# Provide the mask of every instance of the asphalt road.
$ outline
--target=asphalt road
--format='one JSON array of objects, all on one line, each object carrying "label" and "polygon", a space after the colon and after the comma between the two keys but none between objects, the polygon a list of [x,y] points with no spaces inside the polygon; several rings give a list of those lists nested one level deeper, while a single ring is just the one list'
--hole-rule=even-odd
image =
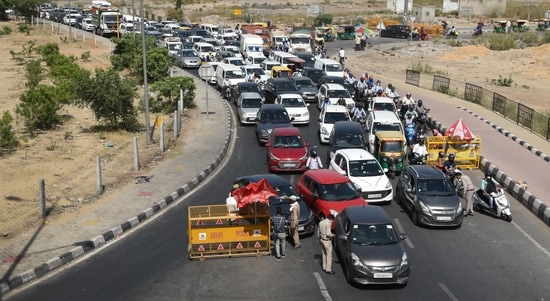
[{"label": "asphalt road", "polygon": [[[289,249],[283,262],[277,262],[273,256],[217,259],[207,259],[204,263],[187,260],[187,205],[222,204],[233,180],[237,176],[266,172],[266,149],[257,145],[254,135],[254,128],[238,126],[235,151],[223,170],[205,183],[194,193],[144,226],[96,253],[44,279],[12,296],[10,300],[270,300],[356,300],[363,299],[408,300],[547,300],[550,296],[548,281],[550,273],[550,234],[532,214],[512,199],[512,209],[514,222],[510,223],[478,213],[473,217],[467,217],[460,229],[435,229],[414,226],[400,206],[394,203],[383,206],[400,230],[410,237],[404,242],[412,267],[409,284],[404,289],[392,286],[370,287],[356,287],[348,284],[335,256],[335,276],[322,273],[320,265],[320,247],[315,237],[302,238],[302,248],[295,250]],[[314,145],[318,145],[316,123],[312,122],[308,127],[300,127],[303,135]],[[478,171],[467,172],[477,183],[483,175]],[[316,120],[318,113],[316,106],[310,105],[311,120]],[[284,174],[293,184],[298,180],[299,174]],[[327,146],[319,146],[322,156],[327,151]]]}]

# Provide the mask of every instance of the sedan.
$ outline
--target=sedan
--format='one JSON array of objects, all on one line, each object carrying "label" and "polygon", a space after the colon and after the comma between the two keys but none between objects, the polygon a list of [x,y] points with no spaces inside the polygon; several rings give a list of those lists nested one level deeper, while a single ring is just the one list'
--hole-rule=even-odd
[{"label": "sedan", "polygon": [[241,93],[237,101],[238,112],[239,120],[241,125],[248,124],[254,124],[256,116],[263,102],[262,97],[259,93],[253,92],[245,92]]},{"label": "sedan", "polygon": [[401,242],[406,238],[406,234],[397,234],[389,216],[381,207],[373,206],[352,206],[344,209],[335,219],[335,231],[336,235],[335,244],[336,250],[345,272],[346,279],[349,283],[368,284],[393,284],[406,285],[409,279],[410,265],[407,254]]},{"label": "sedan", "polygon": [[298,94],[281,94],[275,99],[275,103],[278,104],[283,105],[286,109],[289,115],[295,119],[292,120],[292,124],[308,125],[310,120],[308,108],[308,104],[306,104],[302,97]]},{"label": "sedan", "polygon": [[318,90],[316,86],[310,78],[302,76],[298,76],[294,77],[294,76],[290,78],[295,82],[295,83],[297,87],[300,91],[302,98],[306,101],[312,102],[316,102],[316,98],[317,96]]},{"label": "sedan", "polygon": [[284,128],[275,128],[270,134],[266,143],[267,151],[267,159],[268,167],[270,172],[291,171],[305,171],[308,154],[307,148],[310,144],[305,141],[298,128],[292,127],[288,127]]},{"label": "sedan", "polygon": [[193,49],[181,49],[180,52],[180,67],[183,68],[199,68],[201,65],[201,60],[198,53]]}]

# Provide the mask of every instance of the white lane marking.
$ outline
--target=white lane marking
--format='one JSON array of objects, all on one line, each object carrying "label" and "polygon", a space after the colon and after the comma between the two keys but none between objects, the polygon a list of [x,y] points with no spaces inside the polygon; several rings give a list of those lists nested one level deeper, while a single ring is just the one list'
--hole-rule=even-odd
[{"label": "white lane marking", "polygon": [[[397,218],[395,218],[394,221],[397,227],[400,232],[401,233],[405,233],[404,229],[401,224]],[[414,248],[414,246],[411,241],[409,237],[408,236],[406,240],[405,238],[405,241],[409,248]]]},{"label": "white lane marking", "polygon": [[294,182],[295,184],[295,175],[291,175],[290,178],[289,182],[294,186],[295,186]]},{"label": "white lane marking", "polygon": [[455,301],[459,301],[459,299],[455,297],[452,293],[445,285],[446,284],[439,283],[441,284],[438,284],[442,290],[446,293],[451,300]]},{"label": "white lane marking", "polygon": [[547,250],[541,245],[525,231],[518,225],[516,223],[512,221],[511,223],[529,240],[539,249],[546,255],[549,257],[550,257],[550,252]]},{"label": "white lane marking", "polygon": [[329,294],[323,281],[318,272],[314,272],[313,274],[316,280],[318,285],[320,288],[321,294],[324,298],[327,301],[332,301],[332,299]]}]

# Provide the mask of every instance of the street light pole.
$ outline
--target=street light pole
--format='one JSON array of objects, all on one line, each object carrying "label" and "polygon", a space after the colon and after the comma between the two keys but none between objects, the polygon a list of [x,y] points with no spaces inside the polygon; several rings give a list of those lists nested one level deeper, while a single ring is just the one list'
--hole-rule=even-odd
[{"label": "street light pole", "polygon": [[[140,22],[141,26],[141,39],[142,45],[143,67],[144,93],[145,116],[146,136],[146,141],[147,145],[152,144],[152,141],[150,133],[149,110],[149,100],[148,89],[147,70],[146,47],[144,31],[144,22]],[[145,19],[144,18],[144,0],[141,0],[141,4],[140,8],[141,10],[140,14],[141,16],[141,20]]]}]

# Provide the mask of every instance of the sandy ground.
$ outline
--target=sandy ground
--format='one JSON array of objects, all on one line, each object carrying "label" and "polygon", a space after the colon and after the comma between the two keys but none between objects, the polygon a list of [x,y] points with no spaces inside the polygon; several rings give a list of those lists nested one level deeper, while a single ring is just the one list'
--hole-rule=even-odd
[{"label": "sandy ground", "polygon": [[[97,124],[91,110],[65,106],[62,112],[73,117],[56,130],[40,134],[34,138],[27,137],[22,131],[21,120],[13,124],[21,143],[21,148],[15,152],[0,158],[2,169],[0,185],[0,234],[8,240],[22,230],[38,222],[38,189],[40,179],[45,179],[46,186],[47,204],[51,211],[48,220],[86,209],[86,203],[101,201],[95,195],[95,157],[103,157],[102,170],[106,186],[110,188],[127,183],[135,182],[135,176],[147,173],[162,156],[157,156],[158,145],[145,145],[145,137],[137,134],[140,145],[140,158],[146,168],[139,173],[133,173],[132,150],[132,139],[136,134],[121,132],[99,134],[90,132],[90,127]],[[373,52],[369,66],[385,75],[402,78],[406,68],[418,63],[426,64],[453,79],[477,84],[528,105],[540,112],[550,112],[550,106],[546,99],[550,89],[550,45],[527,49],[496,52],[477,46],[454,48],[432,40],[417,46],[408,46],[391,52]],[[10,36],[0,36],[0,67],[0,80],[4,89],[0,89],[0,112],[7,110],[15,117],[14,109],[25,86],[25,67],[12,60],[9,50],[20,51],[27,41],[36,41],[36,46],[51,42],[58,43],[63,54],[79,57],[83,52],[90,51],[91,61],[78,60],[80,65],[93,71],[95,67],[108,68],[110,48],[104,45],[93,46],[89,40],[84,44],[82,40],[62,43],[60,38],[67,33],[52,33],[50,29],[34,30],[28,36],[17,31],[15,23],[10,23],[14,30]],[[513,78],[512,87],[498,87],[490,82],[500,76]],[[177,151],[170,154],[177,155]]]}]

